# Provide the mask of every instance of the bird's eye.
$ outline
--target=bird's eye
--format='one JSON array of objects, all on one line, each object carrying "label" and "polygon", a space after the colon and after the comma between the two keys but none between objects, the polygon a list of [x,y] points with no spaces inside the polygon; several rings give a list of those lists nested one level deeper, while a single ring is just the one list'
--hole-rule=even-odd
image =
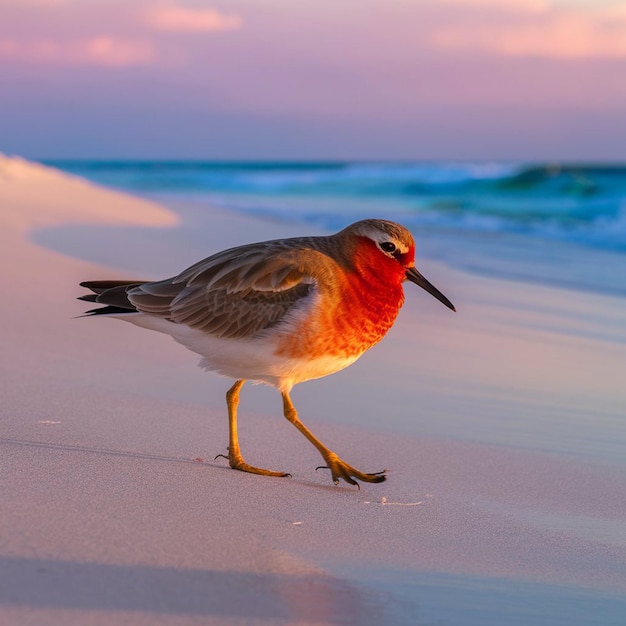
[{"label": "bird's eye", "polygon": [[396,246],[394,243],[390,242],[384,242],[380,243],[380,248],[385,252],[390,253],[394,253],[396,250]]}]

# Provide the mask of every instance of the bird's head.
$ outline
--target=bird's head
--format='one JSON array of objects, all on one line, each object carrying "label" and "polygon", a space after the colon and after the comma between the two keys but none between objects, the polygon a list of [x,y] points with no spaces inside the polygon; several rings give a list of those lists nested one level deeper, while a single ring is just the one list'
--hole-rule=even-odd
[{"label": "bird's head", "polygon": [[377,219],[368,219],[354,223],[339,234],[344,233],[358,238],[362,241],[367,240],[368,247],[371,252],[370,257],[375,267],[386,268],[389,273],[398,277],[400,281],[407,280],[421,287],[453,311],[457,310],[448,298],[426,279],[415,267],[415,245],[413,237],[409,230],[394,222]]}]

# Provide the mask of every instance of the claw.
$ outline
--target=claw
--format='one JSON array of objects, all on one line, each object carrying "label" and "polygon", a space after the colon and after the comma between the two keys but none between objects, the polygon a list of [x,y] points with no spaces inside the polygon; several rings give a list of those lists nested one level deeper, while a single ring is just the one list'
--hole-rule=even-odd
[{"label": "claw", "polygon": [[365,473],[358,470],[347,464],[337,456],[330,453],[326,459],[328,465],[315,467],[315,470],[324,469],[330,469],[334,485],[338,485],[340,479],[351,485],[356,486],[360,491],[360,486],[357,480],[365,482],[378,483],[382,482],[386,480],[386,470],[372,473]]}]

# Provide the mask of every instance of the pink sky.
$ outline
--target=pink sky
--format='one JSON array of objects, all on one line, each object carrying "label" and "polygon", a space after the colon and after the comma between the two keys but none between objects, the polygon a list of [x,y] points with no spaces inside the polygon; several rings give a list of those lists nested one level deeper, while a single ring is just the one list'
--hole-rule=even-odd
[{"label": "pink sky", "polygon": [[626,156],[626,0],[319,0],[310,3],[290,0],[130,0],[0,0],[0,151],[35,157],[168,158],[348,158],[625,160]]}]

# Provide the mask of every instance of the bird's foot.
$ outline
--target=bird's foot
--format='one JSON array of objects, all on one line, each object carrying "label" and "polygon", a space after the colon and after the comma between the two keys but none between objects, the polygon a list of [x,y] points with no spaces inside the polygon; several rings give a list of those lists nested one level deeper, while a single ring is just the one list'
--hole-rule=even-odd
[{"label": "bird's foot", "polygon": [[220,458],[224,458],[228,460],[231,468],[241,471],[256,474],[267,476],[282,477],[291,477],[292,474],[260,468],[250,465],[244,461],[243,457],[239,454],[231,454],[230,451],[228,456],[221,454],[216,455],[215,459]]},{"label": "bird's foot", "polygon": [[386,481],[386,470],[374,473],[365,473],[358,470],[346,463],[335,454],[332,453],[324,456],[327,465],[317,467],[316,470],[321,469],[330,469],[334,484],[339,484],[339,478],[352,485],[356,486],[360,489],[357,479],[364,482],[377,483]]}]

